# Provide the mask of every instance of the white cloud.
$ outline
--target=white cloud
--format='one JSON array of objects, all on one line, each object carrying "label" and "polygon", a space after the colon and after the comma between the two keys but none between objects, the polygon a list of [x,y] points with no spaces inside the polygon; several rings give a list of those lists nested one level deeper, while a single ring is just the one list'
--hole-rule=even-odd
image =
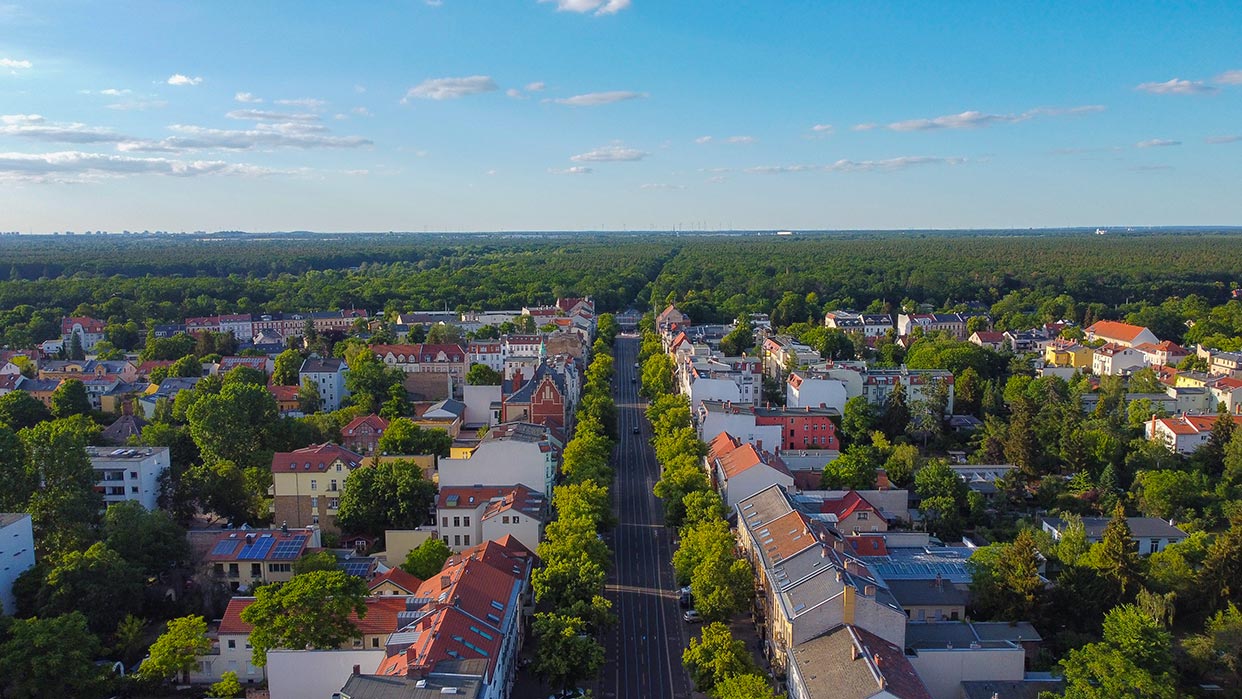
[{"label": "white cloud", "polygon": [[825,134],[834,132],[834,127],[829,124],[816,124],[811,127],[811,131]]},{"label": "white cloud", "polygon": [[34,114],[25,115],[23,114],[17,114],[13,115],[0,115],[0,124],[8,125],[19,124],[32,124],[45,122],[45,118],[40,115]]},{"label": "white cloud", "polygon": [[619,146],[606,146],[573,156],[569,160],[576,162],[612,162],[635,161],[641,160],[650,154],[636,149]]},{"label": "white cloud", "polygon": [[443,0],[424,0],[426,5],[432,7],[441,7],[443,4]]},{"label": "white cloud", "polygon": [[648,183],[640,185],[640,190],[665,190],[669,191],[674,190],[681,190],[686,189],[684,185],[661,183]]},{"label": "white cloud", "polygon": [[1143,148],[1178,146],[1182,145],[1182,141],[1161,139],[1150,139],[1135,143],[1136,147]]},{"label": "white cloud", "polygon": [[1229,70],[1217,76],[1214,80],[1215,83],[1226,85],[1242,85],[1242,70]]},{"label": "white cloud", "polygon": [[0,136],[10,136],[52,143],[91,144],[119,143],[133,139],[107,128],[89,126],[81,123],[49,123],[40,115],[19,115],[0,115]]},{"label": "white cloud", "polygon": [[730,136],[725,141],[726,143],[735,144],[751,144],[757,141],[755,137],[746,135]]},{"label": "white cloud", "polygon": [[199,160],[192,161],[157,158],[142,158],[110,154],[101,154],[72,151],[36,154],[20,153],[0,153],[0,179],[30,182],[55,182],[78,181],[94,178],[149,174],[182,177],[209,175],[257,176],[276,173],[276,171],[251,165]]},{"label": "white cloud", "polygon": [[715,175],[705,180],[709,183],[717,184],[725,182],[728,178],[723,175]]},{"label": "white cloud", "polygon": [[520,90],[515,88],[510,88],[505,91],[506,96],[515,99],[525,99],[526,97],[524,93]]},{"label": "white cloud", "polygon": [[20,69],[30,69],[34,65],[28,60],[20,60],[8,58],[0,58],[0,68],[7,69],[14,73]]},{"label": "white cloud", "polygon": [[980,128],[1001,123],[1019,123],[1041,116],[1058,116],[1100,112],[1105,108],[1097,104],[1068,108],[1037,108],[1016,114],[993,114],[972,110],[950,115],[946,115],[929,119],[917,119],[895,122],[888,125],[888,129],[902,132],[947,129],[961,129]]},{"label": "white cloud", "polygon": [[495,176],[498,174],[498,170],[494,169],[490,169],[484,172],[485,175],[491,177],[491,176]]},{"label": "white cloud", "polygon": [[864,131],[868,131],[876,129],[879,125],[876,123],[872,123],[863,123],[857,124],[852,127],[852,130],[860,132]]},{"label": "white cloud", "polygon": [[842,159],[828,165],[802,164],[771,166],[759,166],[748,168],[744,171],[753,174],[783,174],[813,172],[879,172],[900,170],[915,166],[936,164],[957,165],[967,162],[965,158],[957,157],[905,156],[890,159],[858,161]]},{"label": "white cloud", "polygon": [[1207,84],[1201,81],[1194,81],[1177,78],[1173,78],[1164,82],[1148,82],[1137,85],[1135,89],[1154,94],[1173,94],[1182,95],[1209,94],[1217,92],[1218,88]]},{"label": "white cloud", "polygon": [[614,14],[631,6],[631,0],[538,0],[542,3],[551,2],[556,2],[558,11],[566,11],[580,13],[592,12],[596,15]]},{"label": "white cloud", "polygon": [[255,129],[241,130],[215,129],[191,125],[175,124],[167,127],[177,135],[157,140],[128,140],[118,144],[118,150],[125,152],[168,152],[173,153],[200,150],[251,150],[263,148],[358,148],[372,145],[372,141],[359,136],[335,136],[328,134],[322,125],[298,123],[259,124]]},{"label": "white cloud", "polygon": [[574,166],[563,169],[549,169],[549,173],[553,174],[572,175],[588,175],[593,173],[593,168],[584,166]]},{"label": "white cloud", "polygon": [[290,113],[274,112],[262,110],[243,109],[228,111],[225,116],[230,119],[252,121],[287,122],[315,122],[319,120],[319,115],[305,113]]},{"label": "white cloud", "polygon": [[249,92],[237,92],[234,97],[234,100],[241,103],[254,104],[263,102],[262,99]]},{"label": "white cloud", "polygon": [[311,98],[300,98],[298,99],[285,99],[275,100],[275,103],[284,106],[295,106],[314,111],[322,109],[328,103],[322,100]]},{"label": "white cloud", "polygon": [[541,81],[535,81],[527,84],[524,89],[529,92],[537,92],[542,91],[546,88],[546,84]]},{"label": "white cloud", "polygon": [[355,93],[359,94],[363,94],[367,91],[366,87],[360,84],[355,84],[354,89]]},{"label": "white cloud", "polygon": [[163,100],[133,100],[129,101],[106,105],[106,108],[119,111],[145,111],[153,109],[160,109],[166,107],[168,103]]},{"label": "white cloud", "polygon": [[454,99],[466,96],[486,93],[495,91],[499,89],[493,79],[488,76],[477,75],[457,78],[439,78],[426,80],[416,86],[409,89],[402,102],[407,102],[412,99],[426,99],[439,100]]},{"label": "white cloud", "polygon": [[548,99],[543,101],[572,106],[599,106],[623,101],[646,98],[648,93],[628,91],[604,91],[577,95],[566,98]]},{"label": "white cloud", "polygon": [[363,106],[359,106],[351,109],[351,113],[355,115],[360,116],[368,117],[373,116],[373,113],[367,108]]},{"label": "white cloud", "polygon": [[695,139],[694,142],[697,144],[706,144],[712,142],[713,137],[707,134],[706,136],[702,136]]},{"label": "white cloud", "polygon": [[166,80],[167,85],[178,86],[195,86],[200,84],[204,80],[200,77],[190,77],[179,73],[175,73]]},{"label": "white cloud", "polygon": [[125,89],[107,88],[99,91],[99,94],[107,96],[121,96],[131,94],[131,89]]},{"label": "white cloud", "polygon": [[1242,135],[1224,135],[1222,136],[1212,136],[1205,139],[1208,144],[1225,144],[1237,142],[1242,142]]}]

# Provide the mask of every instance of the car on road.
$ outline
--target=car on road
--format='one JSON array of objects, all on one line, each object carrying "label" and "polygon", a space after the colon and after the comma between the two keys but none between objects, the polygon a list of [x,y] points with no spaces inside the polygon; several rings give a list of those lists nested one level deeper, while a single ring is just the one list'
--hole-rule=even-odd
[{"label": "car on road", "polygon": [[693,606],[693,595],[688,591],[680,593],[678,600],[680,608],[687,609]]},{"label": "car on road", "polygon": [[640,433],[640,429],[639,425],[632,428],[633,435],[634,434],[638,434]]},{"label": "car on road", "polygon": [[692,623],[698,623],[702,621],[702,618],[698,611],[694,609],[690,609],[683,613],[682,617],[685,622]]},{"label": "car on road", "polygon": [[576,688],[574,689],[567,689],[560,692],[549,695],[548,699],[576,699],[587,696],[586,690],[582,688]]}]

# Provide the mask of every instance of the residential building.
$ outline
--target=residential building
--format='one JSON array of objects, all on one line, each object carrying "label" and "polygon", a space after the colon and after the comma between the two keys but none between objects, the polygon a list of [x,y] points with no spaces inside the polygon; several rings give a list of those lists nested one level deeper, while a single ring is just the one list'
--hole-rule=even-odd
[{"label": "residential building", "polygon": [[128,501],[137,502],[149,511],[157,509],[160,490],[160,477],[170,466],[169,447],[108,448],[104,447],[86,447],[96,479],[96,490],[101,493],[106,505]]},{"label": "residential building", "polygon": [[944,370],[911,370],[904,367],[897,369],[868,368],[861,376],[862,389],[861,394],[873,405],[883,405],[898,383],[904,387],[907,404],[911,404],[925,399],[924,391],[933,382],[941,382],[947,390],[946,416],[952,414],[954,403],[954,377],[952,373]]},{"label": "residential building", "polygon": [[901,647],[853,624],[842,624],[793,648],[788,665],[787,688],[790,699],[933,699]]},{"label": "residential building", "polygon": [[227,314],[218,316],[218,324],[219,332],[232,334],[236,340],[243,342],[248,341],[254,336],[253,320],[251,314]]},{"label": "residential building", "polygon": [[[1161,551],[1170,544],[1182,542],[1187,538],[1187,534],[1163,519],[1148,517],[1127,517],[1126,520],[1140,555],[1147,555]],[[1100,543],[1104,536],[1104,532],[1111,519],[1106,517],[1083,517],[1082,522],[1088,544]],[[1064,519],[1053,517],[1043,517],[1042,522],[1042,529],[1052,535],[1054,540],[1060,540],[1068,523]]]},{"label": "residential building", "polygon": [[1037,645],[1040,636],[1029,623],[1022,622],[1011,625],[1007,622],[984,624],[968,623],[910,623],[907,629],[906,658],[926,687],[932,699],[958,699],[962,697],[963,683],[987,681],[1021,682],[1024,678],[1027,659],[1026,645],[1032,638]]},{"label": "residential building", "polygon": [[263,373],[265,378],[269,377],[274,367],[274,361],[265,356],[256,357],[244,356],[227,356],[221,358],[211,373],[223,375],[240,366],[244,366]]},{"label": "residential building", "polygon": [[915,579],[898,579],[885,581],[890,591],[904,609],[909,619],[915,622],[930,622],[959,621],[966,618],[966,609],[971,599],[969,585],[964,583],[955,583],[940,577],[929,580]]},{"label": "residential building", "polygon": [[557,471],[559,452],[563,444],[547,426],[523,422],[503,423],[489,430],[480,442],[454,447],[452,458],[440,458],[438,467],[440,487],[469,486],[479,484],[524,485],[550,499]]},{"label": "residential building", "polygon": [[1146,366],[1146,359],[1142,352],[1134,348],[1113,343],[1108,343],[1094,350],[1092,372],[1099,376],[1120,376],[1127,375]]},{"label": "residential building", "polygon": [[1074,369],[1091,368],[1093,363],[1094,353],[1090,348],[1071,340],[1055,339],[1044,350],[1044,360],[1046,364],[1057,367],[1065,367]]},{"label": "residential building", "polygon": [[105,322],[89,317],[83,316],[81,317],[63,317],[61,324],[61,340],[66,351],[72,346],[72,339],[74,335],[78,336],[82,349],[86,352],[92,351],[97,343],[104,338]]},{"label": "residential building", "polygon": [[1085,329],[1086,341],[1093,342],[1098,340],[1127,347],[1133,347],[1137,345],[1147,343],[1155,345],[1161,342],[1148,328],[1115,321],[1098,321]]},{"label": "residential building", "polygon": [[841,534],[856,534],[864,532],[884,532],[888,530],[888,523],[883,512],[855,490],[850,490],[839,498],[826,498],[820,502],[819,513],[827,515],[827,521]]},{"label": "residential building", "polygon": [[336,444],[326,443],[287,452],[278,452],[273,455],[271,467],[273,482],[271,493],[273,497],[273,521],[292,527],[318,526],[331,533],[339,533],[336,517],[345,480],[353,470],[363,465],[363,456]]},{"label": "residential building", "polygon": [[463,390],[463,401],[466,407],[463,417],[463,427],[479,428],[492,426],[501,423],[500,416],[503,398],[502,393],[502,386],[478,386],[464,385]]},{"label": "residential building", "polygon": [[793,450],[839,450],[840,446],[833,418],[840,418],[840,413],[834,409],[823,407],[788,408],[742,404],[710,400],[704,400],[693,413],[701,438],[707,439],[722,432],[727,432],[761,448],[777,452]]},{"label": "residential building", "polygon": [[894,327],[892,316],[887,314],[862,313],[846,310],[828,311],[825,315],[824,326],[831,328],[841,330],[845,332],[859,332],[865,337],[881,337]]},{"label": "residential building", "polygon": [[985,329],[990,328],[991,324],[986,315],[977,315],[957,313],[914,313],[912,314],[899,314],[896,327],[898,336],[909,336],[914,328],[921,328],[925,333],[938,332],[945,332],[956,339],[963,340],[968,339],[967,324],[973,317],[982,317],[985,321]]},{"label": "residential building", "polygon": [[482,364],[498,372],[504,371],[503,345],[497,340],[486,340],[482,341],[476,340],[469,343],[466,350],[469,365]]},{"label": "residential building", "polygon": [[522,485],[512,486],[478,486],[441,488],[437,502],[437,521],[439,534],[451,550],[459,552],[486,541],[499,540],[510,534],[526,548],[534,550],[541,539],[543,528],[548,520],[548,503],[542,494]]},{"label": "residential building", "polygon": [[993,331],[976,331],[969,336],[968,341],[978,346],[995,351],[999,351],[1006,346],[1006,333]]},{"label": "residential building", "polygon": [[108,444],[118,447],[124,446],[130,443],[131,439],[138,439],[143,429],[148,423],[139,416],[124,413],[113,424],[103,430],[100,434],[101,439]]},{"label": "residential building", "polygon": [[691,327],[692,322],[690,317],[678,309],[672,304],[671,304],[656,316],[656,328],[658,332],[663,332],[671,328],[678,328],[685,329]]},{"label": "residential building", "polygon": [[761,363],[757,357],[708,357],[691,356],[686,358],[676,369],[677,375],[675,379],[679,391],[688,397],[692,410],[696,410],[704,400],[717,400],[740,404],[758,405],[762,400],[762,376]]},{"label": "residential building", "polygon": [[773,485],[736,504],[739,545],[756,570],[758,590],[763,608],[761,634],[769,658],[776,669],[789,671],[791,650],[845,623],[861,627],[899,648],[905,647],[906,616],[902,607],[861,559],[848,552],[844,541],[836,537],[829,525],[800,511],[782,488]]},{"label": "residential building", "polygon": [[1011,330],[1004,332],[1002,345],[1015,353],[1042,353],[1047,346],[1054,340],[1041,329],[1020,331]]},{"label": "residential building", "polygon": [[816,371],[796,371],[790,373],[786,383],[786,406],[790,408],[815,407],[826,407],[834,409],[839,413],[843,413],[845,404],[849,398],[845,384],[841,380],[829,377]]},{"label": "residential building", "polygon": [[1231,414],[1236,415],[1242,414],[1242,379],[1226,376],[1215,381],[1208,387],[1214,401],[1219,405],[1223,405],[1225,410]]},{"label": "residential building", "polygon": [[302,416],[299,386],[288,386],[269,384],[266,388],[276,401],[279,414],[283,416],[296,417]]},{"label": "residential building", "polygon": [[1233,352],[1211,351],[1210,356],[1208,360],[1210,373],[1231,377],[1237,379],[1242,379],[1242,352]]},{"label": "residential building", "polygon": [[767,376],[779,380],[786,376],[791,369],[819,362],[821,358],[819,351],[799,342],[787,335],[775,335],[764,338],[761,344],[764,371]]},{"label": "residential building", "polygon": [[0,513],[0,613],[11,616],[16,613],[16,602],[13,591],[14,582],[24,572],[34,567],[36,560],[31,515],[24,513]]},{"label": "residential building", "polygon": [[329,412],[337,410],[342,406],[342,402],[349,394],[344,380],[349,370],[345,360],[333,357],[325,358],[313,355],[304,360],[299,371],[299,385],[309,383],[315,386],[319,394],[321,410]]},{"label": "residential building", "polygon": [[[1145,434],[1148,440],[1161,442],[1171,451],[1181,454],[1192,454],[1208,441],[1218,416],[1214,414],[1185,414],[1161,418],[1153,415],[1151,420],[1146,423]],[[1242,415],[1233,415],[1234,424],[1242,427]]]},{"label": "residential building", "polygon": [[706,459],[707,469],[712,482],[728,508],[733,508],[736,504],[773,485],[789,490],[793,488],[794,482],[792,474],[780,458],[742,441],[725,432],[721,432],[711,441]]},{"label": "residential building", "polygon": [[547,425],[562,428],[567,426],[572,416],[572,405],[566,380],[566,374],[553,368],[550,363],[540,363],[529,380],[522,382],[522,374],[515,375],[514,384],[522,383],[514,392],[502,399],[501,418],[503,422],[521,421]]},{"label": "residential building", "polygon": [[415,594],[423,581],[398,566],[395,566],[371,579],[368,583],[369,593],[374,596],[407,596]]},{"label": "residential building", "polygon": [[370,455],[377,452],[379,440],[388,427],[390,421],[374,414],[354,418],[341,429],[342,445],[348,449],[363,456]]},{"label": "residential building", "polygon": [[59,386],[62,380],[60,379],[28,379],[21,380],[20,389],[32,397],[40,402],[46,407],[51,408],[52,395]]},{"label": "residential building", "polygon": [[1150,365],[1161,366],[1176,366],[1191,353],[1168,339],[1159,343],[1137,343],[1134,348],[1143,354],[1145,362]]},{"label": "residential building", "polygon": [[1015,470],[1016,466],[1009,464],[981,465],[970,464],[954,464],[949,467],[965,482],[971,490],[979,493],[986,499],[991,499],[997,495],[998,491],[997,482],[1007,478],[1009,474]]},{"label": "residential building", "polygon": [[293,576],[292,564],[312,549],[317,549],[321,545],[320,530],[316,527],[306,529],[286,528],[272,530],[243,530],[223,531],[216,533],[210,548],[202,560],[215,580],[226,584],[234,591],[250,588],[256,584],[288,581]]}]

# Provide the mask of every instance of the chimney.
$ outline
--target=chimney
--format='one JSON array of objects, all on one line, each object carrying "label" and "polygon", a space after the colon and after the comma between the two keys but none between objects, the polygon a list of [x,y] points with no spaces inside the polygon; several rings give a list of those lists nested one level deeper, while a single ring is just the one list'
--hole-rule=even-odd
[{"label": "chimney", "polygon": [[873,662],[876,667],[879,668],[882,666],[882,661],[881,657],[878,653],[873,655]]},{"label": "chimney", "polygon": [[451,582],[451,577],[447,575],[443,575],[440,577],[441,589],[445,589],[450,586]]},{"label": "chimney", "polygon": [[881,468],[876,470],[876,489],[883,491],[891,488],[891,484],[888,478],[886,470]]},{"label": "chimney", "polygon": [[361,674],[360,673],[360,665],[356,664],[352,666],[352,674],[356,676]]},{"label": "chimney", "polygon": [[877,586],[868,584],[864,586],[864,595],[868,597],[875,597],[877,590]]}]

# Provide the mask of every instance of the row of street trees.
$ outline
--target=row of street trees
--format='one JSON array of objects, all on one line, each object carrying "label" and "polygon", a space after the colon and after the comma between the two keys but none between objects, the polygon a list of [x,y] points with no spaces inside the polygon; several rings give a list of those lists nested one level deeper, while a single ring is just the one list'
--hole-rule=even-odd
[{"label": "row of street trees", "polygon": [[653,444],[662,473],[654,488],[655,495],[663,500],[666,526],[678,529],[680,542],[671,562],[679,585],[689,585],[696,609],[708,623],[683,653],[683,661],[697,690],[719,699],[766,698],[775,696],[742,640],[733,639],[726,621],[748,608],[754,595],[754,575],[749,562],[735,555],[734,536],[726,520],[726,507],[705,474],[703,462],[707,450],[692,426],[688,399],[672,393],[672,364],[653,333],[646,332],[641,347],[643,391],[650,401],[646,413],[654,431]]},{"label": "row of street trees", "polygon": [[[608,462],[616,435],[615,404],[610,394],[613,360],[609,345],[616,332],[601,333],[593,347],[593,359],[587,369],[573,438],[565,445],[562,461],[562,483],[554,488],[552,503],[557,518],[547,526],[537,552],[544,566],[532,574],[532,585],[539,610],[532,626],[537,641],[535,670],[553,686],[567,688],[596,675],[604,662],[604,649],[598,637],[615,621],[610,601],[602,595],[612,554],[601,534],[614,526],[609,489],[614,473]],[[606,313],[599,319],[601,329],[611,317]]]}]

